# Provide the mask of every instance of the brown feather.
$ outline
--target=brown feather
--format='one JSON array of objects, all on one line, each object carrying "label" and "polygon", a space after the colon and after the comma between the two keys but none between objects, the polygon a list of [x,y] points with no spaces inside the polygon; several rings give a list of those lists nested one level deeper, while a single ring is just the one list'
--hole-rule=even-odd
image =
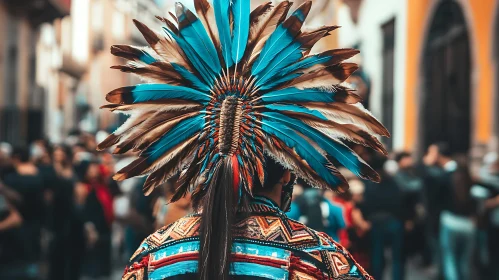
[{"label": "brown feather", "polygon": [[348,184],[340,172],[332,165],[328,167],[333,175],[337,177],[342,183],[337,186],[331,186],[320,177],[301,157],[279,140],[275,138],[266,139],[265,148],[265,152],[286,168],[295,172],[297,176],[312,186],[323,189],[329,189],[336,190],[335,188],[342,190],[348,190]]},{"label": "brown feather", "polygon": [[146,180],[143,186],[143,190],[146,195],[148,195],[158,186],[164,183],[173,176],[180,171],[186,162],[186,159],[191,158],[196,142],[197,136],[195,136],[178,145],[166,154],[174,154],[166,156],[168,160],[156,170],[151,173]]},{"label": "brown feather", "polygon": [[110,67],[113,69],[118,69],[122,72],[128,73],[132,73],[139,76],[139,77],[148,82],[157,83],[164,83],[174,85],[181,85],[185,86],[186,82],[175,72],[167,72],[151,64],[152,65],[147,65],[142,67],[138,67],[133,65],[119,65]]},{"label": "brown feather", "polygon": [[270,35],[274,32],[276,28],[285,18],[292,4],[288,1],[284,1],[280,3],[269,12],[263,14],[258,17],[253,23],[250,27],[249,35],[248,40],[248,44],[246,49],[245,56],[249,58],[248,61],[251,62],[255,59],[262,49],[266,41]]},{"label": "brown feather", "polygon": [[303,33],[298,36],[295,40],[301,43],[301,49],[306,52],[309,52],[312,48],[317,42],[328,34],[327,31],[321,31],[323,32],[318,32],[306,34]]},{"label": "brown feather", "polygon": [[124,124],[118,128],[115,132],[110,135],[102,142],[97,146],[97,150],[103,150],[112,146],[118,143],[124,135],[146,121],[146,120],[153,114],[149,112],[145,112],[144,114],[130,116]]},{"label": "brown feather", "polygon": [[164,17],[158,16],[156,16],[156,18],[163,22],[167,27],[167,28],[175,34],[178,35],[179,33],[179,31],[176,25],[168,19]]},{"label": "brown feather", "polygon": [[273,7],[271,2],[267,2],[260,5],[256,8],[250,13],[250,26],[251,26],[257,22],[260,17],[270,11],[272,8]]},{"label": "brown feather", "polygon": [[[186,57],[183,51],[173,39],[168,38],[153,31],[148,27],[144,24],[134,19],[134,23],[138,29],[143,35],[146,40],[154,51],[163,59],[167,62],[173,62],[178,63],[190,70],[189,60]],[[163,19],[160,16],[156,18]],[[162,62],[156,62],[159,63],[164,63]]]},{"label": "brown feather", "polygon": [[199,18],[203,24],[215,47],[220,57],[221,51],[221,46],[218,31],[216,24],[215,17],[213,9],[208,1],[209,0],[194,0],[195,9]]},{"label": "brown feather", "polygon": [[[134,161],[117,172],[113,177],[116,181],[122,181],[129,178],[137,176],[145,175],[153,172],[161,168],[166,164],[170,163],[175,165],[180,163],[174,159],[180,159],[176,156],[183,154],[181,152],[193,141],[197,139],[197,135],[192,137],[187,141],[185,141],[177,145],[165,153],[158,159],[151,163],[148,162],[148,157],[140,156]],[[187,151],[188,153],[193,152],[191,151]]]},{"label": "brown feather", "polygon": [[334,98],[335,102],[338,102],[350,104],[354,104],[362,101],[361,97],[355,93],[355,91],[342,85],[336,85],[331,88],[331,92],[334,92]]},{"label": "brown feather", "polygon": [[386,128],[373,116],[359,104],[331,103],[309,102],[297,103],[310,109],[316,110],[323,114],[326,117],[331,120],[341,124],[351,124],[368,131],[379,135],[388,137],[391,135]]},{"label": "brown feather", "polygon": [[147,121],[137,128],[131,133],[125,137],[123,139],[112,153],[119,154],[125,153],[132,149],[135,150],[143,150],[145,149],[158,140],[177,124],[183,120],[199,113],[197,112],[184,113],[182,112],[175,112],[165,113],[161,112],[156,114]]},{"label": "brown feather", "polygon": [[128,60],[143,64],[143,63],[140,59],[144,52],[146,52],[154,56],[154,55],[145,48],[141,48],[127,45],[114,45],[112,46],[111,47],[111,54],[115,55],[116,56],[124,58]]},{"label": "brown feather", "polygon": [[332,139],[336,139],[345,140],[371,148],[385,155],[388,154],[386,150],[380,141],[370,133],[352,124],[342,124],[332,121],[325,121],[311,115],[307,114],[290,111],[283,111],[284,114],[300,120],[309,126],[318,130],[325,135]]},{"label": "brown feather", "polygon": [[99,107],[102,108],[108,108],[112,112],[132,112],[139,111],[143,112],[152,111],[157,112],[162,111],[160,112],[180,111],[184,112],[197,110],[203,107],[200,104],[195,102],[181,99],[169,99],[167,104],[163,101],[151,101],[133,104],[121,105],[123,104],[109,104]]},{"label": "brown feather", "polygon": [[[298,35],[300,32],[301,28],[304,22],[292,14],[290,17],[286,19],[283,23],[283,28],[284,26],[293,37]],[[307,1],[298,7],[297,11],[300,10],[302,14],[302,15],[305,19],[307,17],[310,10],[311,9],[312,1]]]},{"label": "brown feather", "polygon": [[301,89],[305,88],[322,87],[328,87],[339,84],[346,80],[350,75],[358,69],[357,64],[353,63],[341,63],[335,65],[324,67],[321,69],[315,70],[304,74],[296,78],[280,87],[281,88],[286,88],[291,86],[296,87]]}]

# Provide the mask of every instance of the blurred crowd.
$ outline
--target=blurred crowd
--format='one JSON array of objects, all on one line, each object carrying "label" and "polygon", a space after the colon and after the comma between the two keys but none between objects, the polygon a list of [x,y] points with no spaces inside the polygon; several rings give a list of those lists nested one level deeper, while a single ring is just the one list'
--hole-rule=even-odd
[{"label": "blurred crowd", "polygon": [[[472,176],[466,158],[452,155],[446,143],[437,143],[430,146],[423,158],[417,159],[408,152],[395,153],[386,158],[371,153],[361,147],[354,148],[381,176],[380,183],[365,181],[341,170],[350,185],[350,189],[343,193],[314,189],[301,182],[295,185],[293,202],[288,216],[317,230],[326,232],[349,250],[357,261],[377,279],[407,279],[406,263],[414,264],[430,279],[499,279],[499,252],[499,158],[495,152],[486,156],[478,172]],[[107,135],[100,131],[96,136],[75,131],[65,141],[65,145],[53,145],[40,139],[27,147],[18,147],[0,142],[0,279],[110,279],[114,268],[119,267],[133,254],[144,238],[155,230],[191,212],[189,195],[174,203],[168,203],[175,187],[175,177],[147,197],[142,192],[143,177],[116,183],[112,178],[115,172],[132,161],[135,155],[113,156],[110,151],[96,151],[96,143]]]},{"label": "blurred crowd", "polygon": [[[376,279],[444,279],[448,280],[489,279],[499,279],[499,195],[499,160],[496,153],[492,152],[486,156],[477,175],[472,177],[466,156],[452,155],[446,143],[437,143],[430,146],[422,159],[417,160],[408,152],[395,153],[387,158],[372,154],[359,147],[358,152],[381,176],[380,184],[361,180],[346,171],[342,171],[351,186],[347,193],[336,193],[298,186],[289,215],[313,228],[326,232],[347,248],[358,262]],[[418,276],[408,275],[406,268],[407,263],[412,263],[412,270],[419,270]]]},{"label": "blurred crowd", "polygon": [[51,145],[46,141],[41,140],[33,143],[28,147],[18,147],[5,143],[0,143],[0,279],[71,279],[110,279],[114,268],[119,267],[123,268],[125,262],[138,247],[143,239],[157,228],[172,222],[190,212],[189,196],[173,204],[167,204],[174,184],[167,184],[149,196],[144,196],[142,192],[143,177],[118,183],[111,178],[114,173],[134,159],[134,155],[128,155],[120,158],[112,156],[108,151],[96,152],[96,136],[84,133],[74,132],[65,141],[66,145]]}]

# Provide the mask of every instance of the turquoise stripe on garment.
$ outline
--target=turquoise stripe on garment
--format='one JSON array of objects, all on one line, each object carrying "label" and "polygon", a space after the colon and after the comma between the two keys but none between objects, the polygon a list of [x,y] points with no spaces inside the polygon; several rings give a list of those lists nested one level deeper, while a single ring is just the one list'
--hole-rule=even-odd
[{"label": "turquoise stripe on garment", "polygon": [[283,280],[288,279],[289,273],[286,269],[273,267],[252,263],[243,263],[238,262],[231,264],[231,268],[230,275],[240,275],[257,277],[261,277],[269,279],[278,280]]},{"label": "turquoise stripe on garment", "polygon": [[274,247],[264,246],[259,245],[250,243],[241,243],[237,242],[233,244],[232,251],[236,253],[252,255],[263,257],[267,257],[289,261],[290,255],[290,251]]},{"label": "turquoise stripe on garment", "polygon": [[[231,264],[230,274],[233,275],[260,277],[276,280],[283,280],[288,279],[289,273],[285,268],[277,268],[258,264],[237,262]],[[197,273],[198,267],[198,262],[197,261],[186,261],[173,264],[159,268],[149,273],[148,278],[150,280],[161,280],[166,278],[184,274],[192,274]]]},{"label": "turquoise stripe on garment", "polygon": [[153,260],[158,260],[165,257],[174,255],[182,253],[193,252],[198,252],[199,250],[199,241],[192,241],[190,242],[184,242],[170,246],[160,250],[153,253],[152,254]]},{"label": "turquoise stripe on garment", "polygon": [[197,259],[192,261],[185,261],[176,263],[156,269],[149,273],[148,278],[150,280],[161,280],[166,278],[184,274],[196,273],[198,268],[198,263]]}]

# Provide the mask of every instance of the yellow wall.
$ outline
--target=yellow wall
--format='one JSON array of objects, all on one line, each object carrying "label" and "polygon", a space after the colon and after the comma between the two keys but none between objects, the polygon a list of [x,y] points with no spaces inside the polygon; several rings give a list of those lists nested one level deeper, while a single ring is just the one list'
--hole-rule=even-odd
[{"label": "yellow wall", "polygon": [[[473,88],[471,89],[472,99],[475,106],[472,110],[472,122],[473,140],[477,142],[487,142],[492,134],[493,102],[493,87],[492,50],[494,19],[495,0],[462,0],[461,5],[467,21],[471,44],[473,68],[472,79]],[[425,40],[424,36],[429,25],[427,21],[431,21],[431,14],[436,6],[434,4],[437,0],[408,0],[407,44],[406,85],[406,103],[405,107],[406,115],[406,134],[405,145],[407,149],[413,149],[418,138],[417,133],[418,124],[417,119],[418,109],[421,55]]]}]

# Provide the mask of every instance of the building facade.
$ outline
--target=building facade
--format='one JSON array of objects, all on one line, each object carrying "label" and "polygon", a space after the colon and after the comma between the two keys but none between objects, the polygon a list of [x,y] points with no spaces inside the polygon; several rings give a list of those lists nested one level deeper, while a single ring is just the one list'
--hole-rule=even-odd
[{"label": "building facade", "polygon": [[43,135],[44,125],[43,117],[44,113],[43,105],[46,95],[44,91],[36,82],[37,55],[35,46],[40,34],[39,29],[40,25],[69,14],[71,0],[57,0],[51,1],[47,0],[37,1],[19,0],[17,1],[0,1],[0,141],[6,141],[16,144],[24,144]]},{"label": "building facade", "polygon": [[422,152],[429,144],[440,141],[448,142],[455,153],[469,153],[478,150],[478,154],[483,153],[480,148],[495,142],[499,131],[499,116],[497,112],[499,107],[497,53],[499,39],[498,0],[382,0],[344,0],[337,11],[338,21],[342,27],[339,32],[338,45],[344,47],[359,46],[362,54],[362,64],[371,81],[371,109],[390,129],[393,137],[389,146],[396,150],[406,149]]}]

